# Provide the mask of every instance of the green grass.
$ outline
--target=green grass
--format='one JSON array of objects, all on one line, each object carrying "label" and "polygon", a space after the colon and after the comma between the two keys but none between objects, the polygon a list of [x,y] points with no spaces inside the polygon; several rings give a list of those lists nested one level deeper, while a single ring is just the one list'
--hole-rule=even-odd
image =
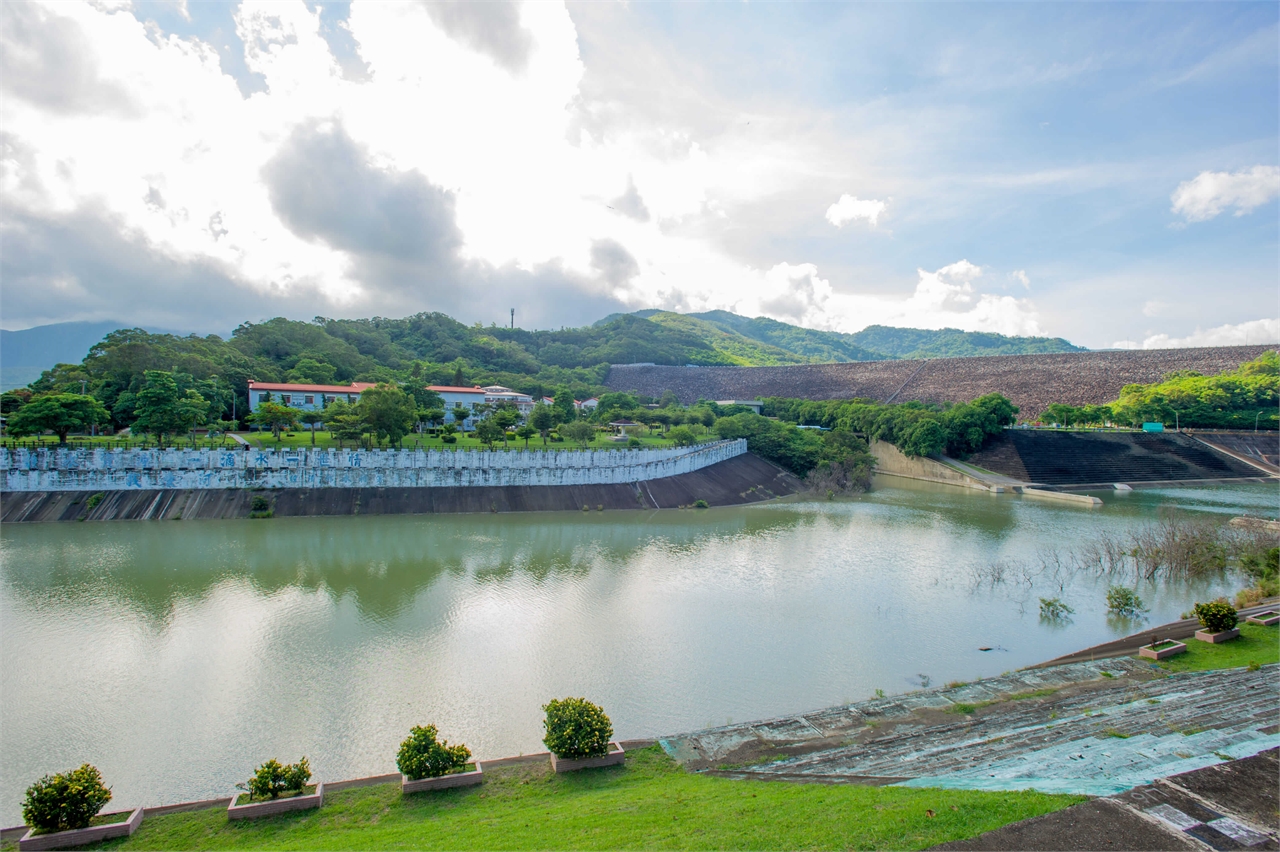
[{"label": "green grass", "polygon": [[1242,667],[1255,663],[1261,665],[1280,662],[1280,630],[1275,626],[1267,627],[1241,622],[1239,626],[1241,633],[1239,638],[1219,644],[1212,644],[1191,638],[1186,640],[1187,651],[1157,663],[1160,668],[1172,672],[1199,671],[1213,669]]},{"label": "green grass", "polygon": [[917,849],[974,835],[1083,801],[1084,797],[1022,792],[993,792],[738,781],[686,773],[655,747],[630,753],[625,766],[555,775],[543,764],[488,769],[484,786],[402,796],[397,784],[382,785],[326,794],[324,808],[257,820],[229,822],[223,809],[149,817],[132,837],[104,843],[97,848],[130,849],[760,849]]}]

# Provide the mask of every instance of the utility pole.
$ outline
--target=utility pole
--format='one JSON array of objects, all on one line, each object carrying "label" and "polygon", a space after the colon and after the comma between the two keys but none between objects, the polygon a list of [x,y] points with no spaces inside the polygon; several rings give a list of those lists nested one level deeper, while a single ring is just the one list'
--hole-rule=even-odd
[{"label": "utility pole", "polygon": [[511,307],[510,311],[511,317],[511,329],[514,330],[514,319],[515,309]]}]

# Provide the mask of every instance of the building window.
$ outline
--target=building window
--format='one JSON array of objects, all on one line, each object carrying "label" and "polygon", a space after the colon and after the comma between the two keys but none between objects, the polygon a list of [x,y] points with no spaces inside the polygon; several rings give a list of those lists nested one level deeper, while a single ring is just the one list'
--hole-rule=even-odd
[{"label": "building window", "polygon": [[309,405],[314,405],[314,395],[304,395],[304,404]]},{"label": "building window", "polygon": [[334,402],[336,398],[332,395],[324,395],[324,401],[326,405]]},{"label": "building window", "polygon": [[259,393],[258,398],[258,403],[263,403],[269,401],[269,393]]},{"label": "building window", "polygon": [[287,406],[291,404],[291,394],[282,394],[281,397],[282,404]]}]

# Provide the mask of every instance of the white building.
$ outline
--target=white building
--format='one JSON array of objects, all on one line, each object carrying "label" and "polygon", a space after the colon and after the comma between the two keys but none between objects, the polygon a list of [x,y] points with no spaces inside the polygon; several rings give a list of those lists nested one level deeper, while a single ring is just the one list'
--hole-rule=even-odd
[{"label": "white building", "polygon": [[[446,424],[455,422],[454,410],[461,407],[471,413],[486,402],[486,394],[483,389],[475,387],[439,386],[433,385],[426,388],[440,395],[443,400],[446,414],[445,419]],[[457,425],[466,431],[474,427],[474,419],[470,415]]]},{"label": "white building", "polygon": [[248,393],[251,412],[256,412],[261,403],[270,401],[302,411],[320,411],[329,404],[339,399],[352,404],[358,402],[363,391],[375,386],[374,383],[355,383],[345,386],[262,382],[250,381],[248,385]]},{"label": "white building", "polygon": [[533,409],[534,401],[530,395],[520,393],[509,388],[498,386],[488,386],[480,389],[485,393],[485,402],[492,404],[507,402],[514,404],[522,416],[527,416]]},{"label": "white building", "polygon": [[720,406],[729,406],[734,405],[749,407],[755,414],[762,414],[763,403],[759,400],[715,400],[716,404]]}]

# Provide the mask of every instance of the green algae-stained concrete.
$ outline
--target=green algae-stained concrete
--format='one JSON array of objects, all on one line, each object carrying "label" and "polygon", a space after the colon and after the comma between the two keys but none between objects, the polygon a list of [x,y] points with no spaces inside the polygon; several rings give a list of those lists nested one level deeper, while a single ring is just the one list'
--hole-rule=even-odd
[{"label": "green algae-stained concrete", "polygon": [[1034,790],[1102,796],[1118,793],[1163,777],[1249,756],[1280,745],[1280,665],[1170,674],[1136,659],[1112,659],[1016,672],[973,684],[932,689],[843,706],[792,718],[723,727],[660,740],[665,751],[688,768],[744,779],[877,784],[975,790]]}]

